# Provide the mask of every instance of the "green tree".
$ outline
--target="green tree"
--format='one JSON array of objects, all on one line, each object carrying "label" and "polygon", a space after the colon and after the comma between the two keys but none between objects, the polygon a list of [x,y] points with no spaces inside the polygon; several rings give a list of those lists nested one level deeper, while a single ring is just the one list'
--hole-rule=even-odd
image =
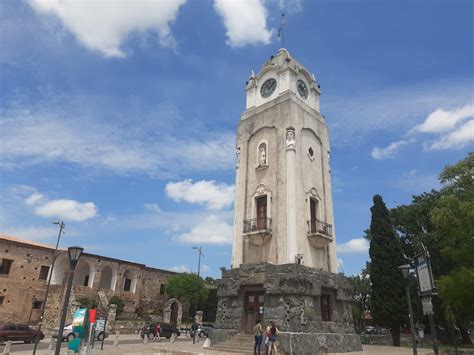
[{"label": "green tree", "polygon": [[207,322],[215,322],[216,317],[218,300],[217,295],[217,289],[218,288],[214,287],[208,289],[208,293],[207,297],[205,301],[201,306],[200,304],[200,308],[203,312],[203,320]]},{"label": "green tree", "polygon": [[192,320],[196,311],[195,304],[202,305],[206,300],[209,292],[205,285],[205,281],[200,277],[195,274],[183,273],[172,276],[168,281],[167,288],[167,294],[178,299],[182,302],[189,306],[189,318]]},{"label": "green tree", "polygon": [[374,205],[371,207],[370,242],[369,254],[371,259],[369,272],[371,284],[371,296],[372,314],[375,320],[379,325],[391,328],[392,338],[392,342],[394,346],[400,346],[400,326],[406,312],[404,289],[406,282],[399,268],[400,265],[404,264],[403,254],[400,242],[396,235],[390,219],[388,210],[380,195],[375,195],[373,198]]},{"label": "green tree", "polygon": [[441,250],[441,255],[447,259],[452,267],[447,273],[439,278],[438,283],[439,293],[442,299],[449,307],[454,316],[463,337],[463,343],[471,344],[472,342],[467,332],[467,327],[474,319],[474,260],[474,184],[473,180],[474,170],[474,154],[470,153],[467,158],[454,165],[446,167],[440,175],[440,180],[443,185],[440,199],[430,213],[431,220],[437,229],[438,236],[442,236],[444,244]]},{"label": "green tree", "polygon": [[363,331],[365,327],[364,317],[365,313],[371,309],[370,304],[371,282],[367,271],[368,265],[367,268],[363,270],[361,274],[349,277],[349,280],[352,286],[352,296],[353,300],[352,307],[353,318],[355,323],[356,330],[359,332]]},{"label": "green tree", "polygon": [[118,296],[114,296],[109,300],[109,304],[114,304],[117,306],[116,311],[116,315],[118,316],[122,314],[124,310],[125,306],[125,302],[119,297]]},{"label": "green tree", "polygon": [[[473,183],[474,161],[474,156],[471,152],[466,158],[451,166],[447,166],[440,175],[442,186],[441,190],[424,193],[418,196],[414,196],[411,204],[399,206],[389,211],[396,231],[402,243],[405,254],[412,257],[421,250],[421,242],[430,250],[433,273],[439,292],[440,297],[433,297],[433,304],[437,323],[449,327],[455,322],[460,328],[464,343],[471,343],[466,326],[474,319],[473,300],[472,302],[473,287],[474,239],[474,187]],[[414,297],[415,306],[419,298]]]}]

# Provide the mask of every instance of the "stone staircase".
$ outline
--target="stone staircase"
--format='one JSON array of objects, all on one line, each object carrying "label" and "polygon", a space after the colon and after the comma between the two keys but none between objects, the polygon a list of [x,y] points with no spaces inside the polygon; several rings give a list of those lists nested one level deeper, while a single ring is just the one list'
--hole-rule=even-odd
[{"label": "stone staircase", "polygon": [[100,303],[100,307],[101,306],[103,310],[107,310],[107,309],[109,305],[109,301],[105,293],[106,292],[100,291],[99,290],[98,295]]},{"label": "stone staircase", "polygon": [[[211,350],[215,350],[219,353],[236,353],[244,355],[248,355],[253,354],[254,336],[249,334],[236,334],[228,340],[223,342],[218,343],[215,345],[211,345]],[[262,341],[261,353],[264,354],[265,352],[265,346]]]}]

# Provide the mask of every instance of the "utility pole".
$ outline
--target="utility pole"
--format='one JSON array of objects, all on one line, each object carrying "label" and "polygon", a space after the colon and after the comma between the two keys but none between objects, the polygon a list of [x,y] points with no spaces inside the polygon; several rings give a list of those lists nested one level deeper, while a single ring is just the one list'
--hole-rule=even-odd
[{"label": "utility pole", "polygon": [[[192,249],[198,250],[199,255],[198,262],[198,268],[197,273],[198,279],[200,276],[200,272],[201,256],[205,256],[202,253],[202,247],[200,246],[198,247],[192,247]],[[195,302],[195,327],[193,335],[193,344],[195,344],[196,338],[197,328],[197,324],[196,320],[197,308],[198,296],[196,293]]]},{"label": "utility pole", "polygon": [[54,222],[52,223],[59,226],[59,231],[55,248],[53,256],[53,260],[51,266],[51,270],[49,271],[49,275],[44,300],[42,304],[40,319],[38,325],[38,331],[35,340],[32,354],[35,355],[36,353],[37,347],[39,340],[39,336],[41,332],[46,305],[49,293],[52,276],[57,256],[58,247],[60,242],[60,238],[64,231],[65,225],[63,221],[59,222]]}]

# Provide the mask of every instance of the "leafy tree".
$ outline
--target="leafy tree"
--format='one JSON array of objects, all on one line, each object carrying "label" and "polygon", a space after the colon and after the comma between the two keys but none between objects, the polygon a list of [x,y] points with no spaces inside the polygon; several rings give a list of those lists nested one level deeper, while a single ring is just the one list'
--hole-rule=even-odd
[{"label": "leafy tree", "polygon": [[370,299],[371,285],[369,276],[366,269],[364,269],[361,274],[349,277],[349,280],[352,286],[352,299],[353,297],[352,309],[353,317],[357,331],[360,332],[365,328],[364,317],[365,313],[371,309],[370,303]]},{"label": "leafy tree", "polygon": [[208,289],[208,295],[205,301],[201,306],[200,304],[200,308],[203,312],[203,319],[208,322],[215,322],[216,317],[218,300],[217,295],[217,288],[213,287]]},{"label": "leafy tree", "polygon": [[400,242],[396,235],[390,219],[388,210],[380,195],[374,195],[373,200],[374,204],[371,208],[370,241],[369,253],[371,260],[369,272],[372,286],[371,291],[372,316],[379,325],[391,328],[392,338],[392,342],[394,346],[400,346],[400,326],[406,312],[404,289],[406,282],[399,268],[400,265],[404,264],[403,254]]},{"label": "leafy tree", "polygon": [[[451,166],[447,166],[440,175],[440,180],[443,185],[442,190],[425,193],[418,196],[414,196],[411,204],[399,206],[390,211],[393,224],[402,244],[405,254],[412,257],[421,249],[421,242],[427,247],[431,254],[431,258],[433,273],[441,297],[433,297],[433,304],[437,323],[450,328],[455,322],[460,328],[464,343],[471,343],[466,329],[467,324],[474,319],[473,300],[472,302],[474,260],[472,256],[474,252],[474,187],[473,183],[474,161],[474,155],[471,153],[463,160]],[[414,297],[414,302],[419,301],[418,297]]]},{"label": "leafy tree", "polygon": [[474,264],[474,181],[474,154],[470,153],[467,158],[454,165],[446,167],[440,175],[440,180],[443,184],[442,195],[435,207],[431,211],[430,216],[439,236],[443,238],[444,246],[441,250],[441,255],[449,261],[452,267],[445,275],[440,277],[438,281],[439,292],[442,299],[449,307],[453,314],[457,323],[460,327],[463,338],[463,343],[472,343],[467,331],[467,327],[474,318]]},{"label": "leafy tree", "polygon": [[189,318],[192,320],[196,311],[195,304],[201,305],[207,300],[209,290],[205,287],[205,283],[203,279],[195,274],[183,273],[172,276],[168,281],[167,288],[167,294],[178,299],[182,302],[189,306]]},{"label": "leafy tree", "polygon": [[109,300],[109,304],[114,304],[117,306],[116,311],[116,315],[118,316],[122,314],[124,310],[125,306],[125,302],[119,297],[118,296],[114,296]]}]

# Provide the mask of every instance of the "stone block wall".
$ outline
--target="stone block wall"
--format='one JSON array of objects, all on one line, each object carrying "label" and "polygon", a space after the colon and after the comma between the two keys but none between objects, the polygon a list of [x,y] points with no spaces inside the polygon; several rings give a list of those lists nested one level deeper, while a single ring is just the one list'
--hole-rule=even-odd
[{"label": "stone block wall", "polygon": [[[351,306],[351,289],[348,280],[343,276],[295,264],[276,265],[264,263],[242,265],[239,269],[225,270],[218,286],[218,315],[216,321],[216,328],[241,330],[244,308],[244,297],[245,293],[259,288],[265,291],[264,312],[264,322],[275,321],[280,330],[291,332],[302,332],[345,333],[350,334],[354,333]],[[331,295],[331,321],[327,322],[321,319],[320,298],[322,292]]]},{"label": "stone block wall", "polygon": [[[169,299],[163,286],[175,272],[148,267],[145,265],[88,253],[84,253],[76,267],[68,317],[68,321],[72,319],[73,302],[81,298],[89,298],[99,301],[99,291],[109,300],[114,296],[120,297],[125,303],[124,315],[132,320],[137,317],[137,307],[143,307],[145,313],[162,316],[164,303]],[[3,301],[0,305],[0,323],[27,323],[31,309],[31,325],[37,325],[41,314],[41,307],[32,310],[32,302],[33,296],[39,301],[44,301],[47,280],[39,280],[41,266],[51,266],[54,255],[54,247],[25,241],[0,235],[0,262],[5,259],[14,261],[8,274],[0,274],[0,295]],[[44,317],[44,327],[46,331],[58,326],[63,303],[63,299],[67,273],[69,269],[66,250],[60,249],[57,255],[48,299]]]}]

